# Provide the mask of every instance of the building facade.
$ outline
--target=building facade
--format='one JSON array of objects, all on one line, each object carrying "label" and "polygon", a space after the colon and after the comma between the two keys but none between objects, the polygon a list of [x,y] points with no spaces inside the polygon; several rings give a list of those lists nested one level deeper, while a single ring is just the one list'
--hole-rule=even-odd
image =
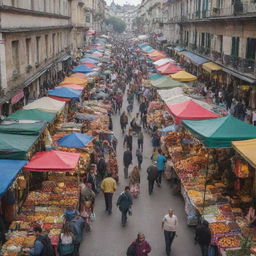
[{"label": "building facade", "polygon": [[200,1],[192,0],[159,0],[155,1],[151,0],[144,0],[140,6],[138,12],[138,18],[140,19],[142,32],[160,34],[167,39],[168,44],[174,47],[179,46],[195,54],[217,63],[222,66],[223,70],[233,76],[239,79],[246,84],[252,84],[256,83],[256,65],[255,61],[256,53],[256,5],[255,1],[227,0],[204,0]]},{"label": "building facade", "polygon": [[[71,57],[75,57],[81,48],[85,45],[86,33],[89,29],[92,23],[88,23],[86,17],[88,6],[87,0],[1,0],[0,3],[0,115],[8,115],[25,104],[29,101],[45,95],[47,89],[54,87],[63,77],[70,67],[71,61]],[[97,8],[96,5],[92,7],[97,9],[94,13],[104,12],[104,1],[100,0],[92,0],[97,3]]]}]

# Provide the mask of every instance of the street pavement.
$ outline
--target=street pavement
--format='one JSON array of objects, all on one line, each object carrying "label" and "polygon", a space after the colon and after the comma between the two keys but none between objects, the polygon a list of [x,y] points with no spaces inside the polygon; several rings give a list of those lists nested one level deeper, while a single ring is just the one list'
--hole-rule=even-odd
[{"label": "street pavement", "polygon": [[[201,256],[199,246],[194,245],[194,229],[187,226],[184,208],[184,203],[182,197],[173,195],[170,186],[165,179],[160,189],[156,185],[153,194],[149,197],[148,190],[148,186],[146,169],[151,163],[150,158],[152,154],[152,149],[150,136],[144,132],[144,145],[143,160],[141,174],[141,190],[139,198],[135,199],[132,210],[133,215],[128,217],[128,221],[125,227],[121,227],[121,214],[119,210],[116,206],[116,202],[118,197],[126,185],[128,185],[128,180],[124,179],[123,166],[122,160],[124,151],[123,144],[123,136],[121,132],[119,120],[119,115],[113,115],[113,130],[115,135],[118,140],[117,151],[117,155],[119,167],[119,173],[120,181],[116,192],[113,198],[113,211],[112,215],[108,215],[105,210],[104,198],[102,192],[97,196],[95,209],[96,219],[92,226],[92,232],[84,234],[84,238],[80,248],[80,256],[125,256],[127,248],[132,241],[135,240],[138,232],[144,233],[147,241],[151,244],[152,250],[149,255],[156,256],[165,256],[165,249],[164,236],[161,227],[161,222],[163,217],[167,212],[169,208],[174,208],[174,213],[178,218],[179,223],[177,233],[178,237],[173,241],[171,256]],[[135,154],[137,147],[137,137],[133,138],[133,165],[137,164],[137,160]],[[138,102],[135,100],[132,116],[138,111]],[[124,97],[124,104],[123,109],[126,109],[126,97]],[[133,168],[130,166],[129,171]]]}]

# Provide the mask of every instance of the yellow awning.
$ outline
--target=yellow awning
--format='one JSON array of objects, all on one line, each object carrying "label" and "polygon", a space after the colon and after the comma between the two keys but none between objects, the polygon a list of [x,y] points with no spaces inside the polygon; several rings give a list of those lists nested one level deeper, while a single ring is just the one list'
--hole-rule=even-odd
[{"label": "yellow awning", "polygon": [[236,141],[232,142],[232,145],[235,150],[252,166],[255,168],[256,168],[256,153],[255,155],[256,149],[256,139],[250,139],[252,140]]},{"label": "yellow awning", "polygon": [[223,69],[218,65],[212,62],[208,62],[206,63],[205,63],[202,65],[203,69],[210,73],[214,71],[219,71]]},{"label": "yellow awning", "polygon": [[198,78],[197,77],[185,71],[182,71],[178,72],[176,74],[170,75],[170,77],[177,81],[184,82],[189,82],[194,81]]},{"label": "yellow awning", "polygon": [[87,79],[83,78],[75,77],[65,77],[64,81],[60,83],[60,85],[73,84],[75,84],[85,86],[87,83]]}]

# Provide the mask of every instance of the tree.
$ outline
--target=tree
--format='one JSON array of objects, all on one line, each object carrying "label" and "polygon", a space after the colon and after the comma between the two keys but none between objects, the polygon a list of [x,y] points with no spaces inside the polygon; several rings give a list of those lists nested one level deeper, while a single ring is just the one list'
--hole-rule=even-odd
[{"label": "tree", "polygon": [[108,25],[112,25],[113,26],[113,30],[118,33],[123,33],[125,31],[126,27],[126,26],[125,22],[121,19],[117,17],[113,16],[112,16],[106,20],[106,24]]}]

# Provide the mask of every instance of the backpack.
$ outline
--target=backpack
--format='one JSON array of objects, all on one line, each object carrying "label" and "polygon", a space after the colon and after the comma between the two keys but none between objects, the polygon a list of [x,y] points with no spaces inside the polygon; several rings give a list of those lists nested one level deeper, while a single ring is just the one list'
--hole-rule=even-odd
[{"label": "backpack", "polygon": [[55,256],[55,254],[53,246],[52,247],[51,241],[48,236],[49,235],[42,234],[44,235],[40,235],[36,240],[40,241],[43,245],[43,249],[40,255],[41,256]]},{"label": "backpack", "polygon": [[131,244],[128,248],[126,254],[128,256],[136,256],[137,255],[136,250],[136,246],[133,245],[135,244]]}]

